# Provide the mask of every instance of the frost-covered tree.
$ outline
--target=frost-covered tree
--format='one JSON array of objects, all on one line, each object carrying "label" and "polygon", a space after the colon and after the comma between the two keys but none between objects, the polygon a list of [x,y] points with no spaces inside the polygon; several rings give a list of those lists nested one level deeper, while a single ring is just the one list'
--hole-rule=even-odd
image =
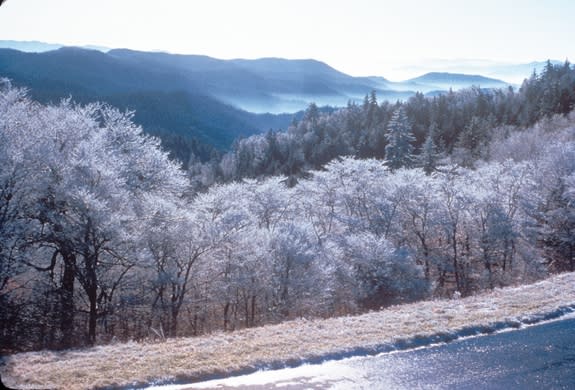
[{"label": "frost-covered tree", "polygon": [[439,264],[438,289],[442,290],[450,288],[465,294],[469,293],[467,276],[469,255],[466,253],[468,236],[466,228],[466,214],[471,200],[467,192],[468,188],[466,184],[467,176],[465,171],[454,166],[437,176],[439,201],[439,225],[443,236],[442,243],[442,258]]},{"label": "frost-covered tree", "polygon": [[[19,250],[23,255],[20,261],[35,270],[49,272],[60,297],[59,310],[61,321],[62,339],[66,342],[74,339],[72,333],[76,315],[81,310],[87,313],[87,343],[92,344],[96,341],[97,320],[106,317],[118,287],[126,273],[136,264],[139,250],[137,242],[149,213],[153,213],[154,205],[159,198],[165,199],[182,194],[187,183],[178,167],[161,151],[157,140],[143,135],[141,128],[133,124],[130,115],[100,104],[81,106],[65,101],[53,107],[29,103],[25,96],[16,101],[8,108],[19,112],[20,121],[3,123],[3,134],[18,132],[18,136],[9,141],[13,145],[29,145],[12,158],[10,165],[20,164],[33,174],[21,177],[19,184],[27,188],[27,200],[19,205],[22,219],[26,225],[26,231],[20,234]],[[77,293],[76,285],[80,286],[86,307],[76,307]],[[59,281],[53,275],[57,269],[63,270]]]},{"label": "frost-covered tree", "polygon": [[465,167],[472,167],[475,161],[484,155],[489,139],[488,131],[490,127],[487,123],[487,120],[474,116],[464,128],[460,134],[455,146],[454,155],[456,162]]},{"label": "frost-covered tree", "polygon": [[438,231],[442,222],[439,217],[439,181],[429,177],[419,170],[404,170],[397,173],[397,180],[402,183],[401,189],[403,193],[402,200],[399,204],[399,212],[398,223],[400,235],[407,241],[404,245],[410,247],[418,264],[422,265],[427,282],[431,284],[433,271],[438,262]]},{"label": "frost-covered tree", "polygon": [[357,299],[362,306],[369,308],[379,308],[394,303],[413,300],[426,295],[426,284],[423,279],[422,271],[406,248],[395,248],[389,240],[365,231],[338,237],[337,243],[341,252],[342,261],[348,265],[352,274],[352,287]]},{"label": "frost-covered tree", "polygon": [[[34,310],[36,298],[29,287],[34,276],[25,263],[28,261],[27,253],[21,249],[26,243],[26,237],[33,228],[27,216],[26,205],[35,204],[34,184],[42,174],[33,167],[31,161],[35,156],[29,151],[34,149],[34,141],[26,135],[35,131],[34,118],[35,104],[26,98],[26,91],[12,87],[8,81],[0,79],[0,308],[0,343],[7,348],[26,348],[35,338],[34,330],[29,325],[34,316],[45,314],[40,310]],[[60,300],[56,298],[49,303],[56,303]],[[21,330],[26,327],[30,329],[27,333]],[[65,331],[68,325],[60,324]]]},{"label": "frost-covered tree", "polygon": [[500,163],[487,164],[472,172],[468,172],[470,189],[467,195],[471,202],[467,214],[472,236],[469,241],[470,249],[473,253],[476,283],[492,288],[511,283],[520,271],[531,264],[520,263],[520,254],[524,249],[526,236],[522,232],[522,227],[527,221],[527,217],[524,211],[524,195],[530,183],[532,167],[525,163],[515,163],[511,161]]},{"label": "frost-covered tree", "polygon": [[[24,92],[4,84],[0,89],[0,305],[0,337],[12,347],[62,347],[95,343],[107,337],[141,338],[153,334],[173,336],[197,334],[217,329],[230,330],[302,316],[325,316],[350,313],[430,296],[448,296],[458,291],[464,294],[538,278],[547,272],[573,270],[575,182],[573,116],[550,117],[535,128],[519,133],[509,125],[498,137],[499,147],[486,148],[490,132],[475,132],[472,127],[481,123],[485,130],[501,119],[485,119],[484,115],[513,116],[521,101],[495,107],[506,99],[519,99],[511,90],[504,96],[474,89],[430,99],[420,95],[404,104],[377,103],[373,95],[363,108],[353,105],[329,115],[314,107],[287,132],[272,132],[238,141],[230,153],[207,162],[190,159],[188,177],[160,150],[158,140],[145,136],[129,115],[101,104],[77,105],[68,100],[48,107],[29,100]],[[472,170],[456,165],[436,167],[437,153],[434,141],[451,148],[465,155]],[[387,126],[387,160],[335,157],[344,154],[375,155]],[[413,157],[414,145],[422,152],[418,160]],[[279,171],[286,175],[263,178]]]},{"label": "frost-covered tree", "polygon": [[322,271],[319,267],[314,266],[317,260],[317,244],[312,230],[308,225],[296,224],[292,222],[279,225],[273,235],[270,243],[273,278],[275,290],[273,299],[274,301],[272,309],[285,318],[303,313],[302,308],[318,297],[315,293],[318,287],[315,283]]},{"label": "frost-covered tree", "polygon": [[224,330],[232,330],[242,326],[249,327],[263,323],[276,316],[269,304],[274,293],[273,272],[271,257],[270,242],[272,235],[270,231],[251,224],[230,238],[227,244],[215,252],[212,257],[218,265],[216,269],[218,277],[210,283],[210,298],[218,302],[217,313],[224,320],[220,323]]},{"label": "frost-covered tree", "polygon": [[408,118],[403,108],[399,107],[393,114],[388,124],[386,137],[387,143],[385,150],[385,164],[393,171],[402,168],[408,168],[412,166],[414,162],[414,149],[413,142],[415,141]]},{"label": "frost-covered tree", "polygon": [[426,139],[421,148],[421,152],[417,158],[418,166],[422,167],[426,174],[430,175],[432,173],[436,170],[439,164],[439,160],[442,158],[442,154],[440,153],[438,148],[434,140],[437,130],[437,126],[434,122],[430,127]]},{"label": "frost-covered tree", "polygon": [[[136,264],[138,249],[133,247],[148,216],[154,212],[158,200],[181,196],[187,184],[177,166],[168,160],[167,155],[160,151],[158,141],[142,135],[141,129],[132,123],[130,116],[109,108],[96,106],[91,113],[80,113],[87,116],[87,122],[82,128],[73,129],[82,136],[77,144],[63,145],[60,150],[69,149],[70,156],[61,156],[57,165],[48,165],[48,169],[58,169],[60,164],[67,164],[60,168],[69,171],[59,180],[49,183],[48,202],[46,206],[51,213],[42,235],[43,239],[68,245],[79,261],[75,265],[76,277],[85,292],[89,304],[88,343],[95,343],[97,318],[106,314],[99,311],[112,302],[115,289],[127,271]],[[71,108],[70,117],[79,109]]]},{"label": "frost-covered tree", "polygon": [[0,80],[0,209],[0,294],[4,293],[11,276],[16,272],[15,251],[23,230],[22,219],[23,214],[22,205],[29,202],[30,189],[26,187],[25,178],[36,173],[26,165],[27,152],[31,145],[22,135],[27,131],[32,131],[26,125],[30,118],[27,114],[31,111],[32,103],[26,99],[25,90],[12,89],[8,81]]},{"label": "frost-covered tree", "polygon": [[575,202],[573,186],[573,177],[575,170],[575,142],[555,142],[545,147],[546,151],[537,163],[534,184],[530,198],[532,205],[531,213],[538,223],[536,228],[537,238],[540,242],[545,253],[549,268],[553,271],[570,271],[575,270]]},{"label": "frost-covered tree", "polygon": [[[187,219],[185,231],[180,235],[181,241],[177,243],[177,251],[170,261],[167,280],[170,298],[171,326],[170,334],[174,336],[177,334],[178,319],[186,300],[194,291],[198,291],[199,283],[213,283],[217,280],[216,276],[229,271],[229,260],[236,248],[234,244],[239,242],[239,236],[243,230],[254,224],[252,216],[247,210],[245,201],[248,197],[248,187],[237,183],[223,186],[214,186],[207,193],[198,195],[189,205],[190,213]],[[175,236],[170,236],[167,240],[173,240]]]}]

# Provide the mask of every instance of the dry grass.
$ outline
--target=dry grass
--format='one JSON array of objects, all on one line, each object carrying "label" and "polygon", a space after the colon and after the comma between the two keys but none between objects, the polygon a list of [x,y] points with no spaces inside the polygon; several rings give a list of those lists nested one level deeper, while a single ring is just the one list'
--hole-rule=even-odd
[{"label": "dry grass", "polygon": [[16,354],[8,358],[0,373],[5,384],[10,387],[76,389],[166,381],[177,378],[200,379],[210,375],[228,373],[286,362],[290,362],[362,352],[377,351],[400,340],[413,340],[415,336],[450,335],[471,327],[507,323],[512,324],[542,314],[554,312],[561,308],[575,304],[575,273],[566,273],[532,285],[498,290],[478,296],[454,300],[438,300],[398,306],[358,316],[318,320],[301,320],[229,333],[219,333],[202,337],[171,339],[161,343],[126,343],[65,352],[40,352]]}]

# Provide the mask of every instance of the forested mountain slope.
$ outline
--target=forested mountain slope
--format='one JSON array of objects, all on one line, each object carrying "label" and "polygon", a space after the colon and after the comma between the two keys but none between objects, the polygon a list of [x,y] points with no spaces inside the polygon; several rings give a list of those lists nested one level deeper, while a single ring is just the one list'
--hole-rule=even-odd
[{"label": "forested mountain slope", "polygon": [[343,106],[350,100],[360,100],[373,89],[384,100],[404,99],[418,92],[447,92],[450,88],[458,89],[474,85],[484,88],[504,87],[508,83],[498,80],[462,74],[430,74],[402,82],[391,82],[382,77],[353,77],[337,70],[324,63],[313,59],[293,60],[274,58],[223,60],[201,55],[181,55],[157,52],[144,52],[125,49],[115,49],[103,52],[81,48],[63,48],[41,53],[23,53],[3,52],[0,56],[7,57],[4,66],[5,76],[15,80],[21,77],[36,78],[65,83],[72,94],[81,93],[82,88],[97,89],[105,95],[115,91],[115,87],[121,87],[123,92],[138,91],[162,91],[180,89],[198,96],[208,96],[220,102],[247,111],[259,113],[281,113],[302,111],[311,101],[319,105]]},{"label": "forested mountain slope", "polygon": [[383,100],[407,99],[417,91],[437,94],[447,91],[451,86],[455,89],[476,85],[485,88],[501,87],[507,85],[501,81],[473,76],[450,74],[448,79],[437,74],[405,82],[391,82],[381,77],[352,77],[316,60],[289,60],[277,58],[222,60],[200,55],[179,55],[116,49],[106,52],[70,47],[63,47],[55,50],[38,53],[26,53],[8,49],[0,49],[0,76],[10,78],[15,85],[29,88],[32,98],[44,103],[53,102],[69,97],[80,103],[103,101],[120,108],[136,111],[134,121],[143,126],[146,132],[160,136],[174,157],[187,164],[192,154],[204,161],[215,155],[211,149],[227,150],[236,139],[271,130],[287,129],[293,118],[301,119],[301,112],[311,101],[320,106],[344,106],[349,101],[360,101],[372,90]]},{"label": "forested mountain slope", "polygon": [[[10,78],[15,85],[29,88],[31,96],[41,102],[57,102],[61,99],[71,97],[76,101],[82,103],[101,101],[122,109],[135,110],[134,120],[145,128],[148,133],[160,136],[169,144],[194,142],[194,138],[204,145],[226,150],[235,139],[271,129],[284,128],[291,122],[293,115],[258,115],[237,109],[212,97],[208,91],[187,78],[169,68],[159,68],[147,63],[136,62],[96,51],[77,48],[63,48],[42,53],[25,53],[8,49],[0,49],[0,76]],[[210,154],[198,149],[191,149],[195,153]],[[185,162],[188,156],[175,155]]]},{"label": "forested mountain slope", "polygon": [[419,94],[404,104],[378,103],[374,95],[363,103],[324,115],[311,105],[304,118],[287,131],[239,141],[233,151],[211,165],[194,163],[186,173],[162,151],[158,140],[145,135],[129,115],[102,104],[79,105],[69,101],[44,105],[29,98],[25,92],[3,81],[0,94],[0,344],[6,350],[64,348],[148,337],[152,333],[170,337],[256,326],[301,317],[332,317],[433,297],[466,296],[484,290],[536,280],[551,273],[575,270],[575,197],[575,120],[572,111],[575,94],[574,69],[567,63],[561,66],[549,65],[541,75],[534,75],[518,92],[471,89],[431,99]]},{"label": "forested mountain slope", "polygon": [[[319,169],[334,158],[345,156],[386,159],[388,152],[398,146],[389,137],[398,126],[403,126],[404,139],[410,147],[402,165],[406,167],[422,167],[430,173],[447,157],[461,165],[472,168],[479,159],[489,159],[490,146],[513,131],[533,125],[539,120],[558,114],[568,114],[575,106],[575,71],[569,62],[557,66],[549,62],[540,74],[535,73],[517,90],[510,87],[503,89],[486,90],[475,87],[428,98],[419,93],[403,102],[379,101],[375,91],[365,98],[362,104],[351,104],[333,113],[321,113],[316,105],[310,105],[301,120],[297,121],[284,132],[270,132],[240,140],[226,155],[204,164],[196,161],[189,169],[200,189],[214,182],[224,182],[241,178],[281,174],[293,177],[303,176],[309,169]],[[394,115],[401,113],[403,119],[398,122]]]}]

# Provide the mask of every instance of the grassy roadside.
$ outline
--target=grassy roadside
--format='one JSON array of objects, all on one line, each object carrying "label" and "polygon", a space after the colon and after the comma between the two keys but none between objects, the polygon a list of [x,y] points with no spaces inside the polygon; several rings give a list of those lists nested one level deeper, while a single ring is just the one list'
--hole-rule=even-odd
[{"label": "grassy roadside", "polygon": [[42,388],[79,389],[185,379],[191,381],[209,376],[279,364],[319,359],[328,356],[343,356],[357,352],[377,352],[399,341],[445,339],[459,332],[470,333],[485,327],[500,327],[530,320],[575,304],[575,273],[565,273],[531,285],[495,290],[485,294],[462,299],[429,301],[393,307],[363,315],[322,320],[300,320],[230,333],[219,333],[201,337],[172,339],[159,343],[138,343],[134,342],[63,352],[50,352],[46,351],[18,354],[7,357],[5,366],[0,367],[0,375],[7,386],[15,388]]}]

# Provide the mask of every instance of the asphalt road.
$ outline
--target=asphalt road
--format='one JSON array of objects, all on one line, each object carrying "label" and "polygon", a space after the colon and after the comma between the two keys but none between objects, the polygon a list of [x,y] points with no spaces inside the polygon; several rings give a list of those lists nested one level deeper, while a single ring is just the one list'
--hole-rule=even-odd
[{"label": "asphalt road", "polygon": [[331,361],[318,365],[308,365],[290,369],[263,372],[237,377],[191,385],[186,388],[234,389],[394,389],[575,389],[575,318],[569,318],[496,334],[459,340],[451,343],[408,351],[382,354],[377,356],[351,358],[338,361]]}]

